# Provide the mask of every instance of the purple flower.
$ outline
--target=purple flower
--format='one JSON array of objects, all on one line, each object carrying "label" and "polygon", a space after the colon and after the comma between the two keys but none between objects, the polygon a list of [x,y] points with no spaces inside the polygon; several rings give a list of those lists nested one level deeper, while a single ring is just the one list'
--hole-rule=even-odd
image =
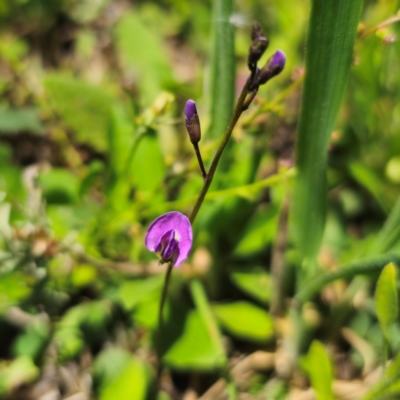
[{"label": "purple flower", "polygon": [[186,103],[184,110],[185,120],[187,129],[190,139],[193,144],[197,144],[201,139],[201,130],[200,123],[195,102],[190,99]]},{"label": "purple flower", "polygon": [[196,105],[194,101],[190,99],[186,103],[184,111],[185,117],[187,122],[190,122],[193,116],[196,115],[197,115],[197,110]]},{"label": "purple flower", "polygon": [[264,84],[273,77],[279,74],[284,68],[286,60],[286,56],[282,50],[278,50],[269,58],[266,64],[262,69],[259,75],[258,80],[259,84]]},{"label": "purple flower", "polygon": [[145,238],[145,243],[148,250],[153,252],[160,253],[162,260],[172,260],[174,266],[178,266],[187,258],[192,246],[192,228],[189,219],[184,215],[177,211],[173,211],[162,215],[155,219],[148,228]]}]

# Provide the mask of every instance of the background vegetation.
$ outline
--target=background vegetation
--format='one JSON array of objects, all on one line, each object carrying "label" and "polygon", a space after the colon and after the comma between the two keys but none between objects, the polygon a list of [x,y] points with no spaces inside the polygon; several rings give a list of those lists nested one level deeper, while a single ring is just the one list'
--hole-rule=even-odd
[{"label": "background vegetation", "polygon": [[[388,0],[321,1],[231,1],[5,0],[0,5],[0,397],[7,399],[224,399],[363,399],[396,398],[400,391],[400,328],[398,324],[398,282],[396,262],[400,261],[400,108],[400,47],[399,2]],[[201,150],[208,167],[232,113],[234,98],[246,81],[251,24],[256,19],[271,42],[263,61],[279,48],[288,56],[284,72],[260,90],[253,104],[241,117],[194,225],[194,244],[189,260],[173,272],[166,305],[162,344],[163,375],[157,388],[157,358],[155,347],[158,308],[165,269],[145,247],[143,238],[152,219],[172,209],[189,214],[204,183],[184,127],[183,107],[189,97],[196,101],[203,130]]]}]

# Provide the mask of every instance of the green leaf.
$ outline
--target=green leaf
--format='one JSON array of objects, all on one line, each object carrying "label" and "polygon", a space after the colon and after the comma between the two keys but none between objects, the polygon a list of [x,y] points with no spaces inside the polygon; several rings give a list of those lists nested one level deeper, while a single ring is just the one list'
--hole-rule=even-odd
[{"label": "green leaf", "polygon": [[133,11],[124,15],[117,23],[115,32],[116,36],[116,44],[120,56],[125,63],[132,71],[136,73],[141,95],[146,103],[150,103],[159,93],[161,89],[166,88],[173,83],[172,72],[165,49],[165,46],[146,24],[142,21],[137,11]]},{"label": "green leaf", "polygon": [[378,400],[391,399],[397,398],[400,393],[400,386],[399,382],[400,376],[400,354],[397,354],[388,367],[384,369],[383,375],[379,381],[372,387],[362,399],[363,400]]},{"label": "green leaf", "polygon": [[36,134],[42,134],[44,130],[39,116],[38,110],[34,108],[6,109],[2,108],[0,111],[0,132],[11,134],[10,133],[28,132]]},{"label": "green leaf", "polygon": [[375,241],[369,249],[368,254],[377,254],[386,252],[400,240],[400,195],[396,202],[384,224]]},{"label": "green leaf", "polygon": [[261,302],[266,303],[270,300],[271,294],[271,282],[270,275],[261,268],[248,268],[234,271],[231,275],[231,279],[234,284],[243,291]]},{"label": "green leaf", "polygon": [[315,392],[317,400],[333,400],[334,398],[332,389],[333,369],[330,358],[324,346],[318,341],[314,340],[305,359],[302,364],[306,370],[310,378],[311,384]]},{"label": "green leaf", "polygon": [[134,357],[132,357],[128,364],[123,368],[112,382],[105,385],[105,387],[101,389],[100,400],[131,399],[143,400],[146,399],[147,387],[147,376],[145,368],[141,361]]},{"label": "green leaf", "polygon": [[264,209],[255,213],[244,230],[242,238],[235,250],[235,254],[245,256],[255,252],[265,250],[269,243],[274,239],[279,211],[278,206],[270,205]]},{"label": "green leaf", "polygon": [[372,194],[380,206],[381,206],[382,210],[386,212],[390,209],[391,203],[385,195],[385,188],[380,177],[375,173],[375,171],[363,163],[359,162],[352,162],[348,167],[351,174],[353,178],[367,190]]},{"label": "green leaf", "polygon": [[212,339],[209,334],[206,326],[198,311],[194,310],[188,314],[182,334],[172,345],[165,354],[163,359],[166,364],[173,368],[181,370],[214,370],[223,366],[225,362],[225,357],[220,352],[219,348]]},{"label": "green leaf", "polygon": [[270,315],[262,309],[246,301],[240,301],[232,303],[217,305],[212,308],[222,326],[234,336],[239,338],[257,342],[265,342],[272,338],[274,334],[274,330],[273,321]]},{"label": "green leaf", "polygon": [[389,333],[391,326],[397,322],[398,318],[398,297],[396,283],[397,272],[394,264],[392,263],[386,265],[382,271],[378,280],[375,293],[376,309],[377,316],[382,330],[386,338],[389,339]]},{"label": "green leaf", "polygon": [[61,73],[53,73],[46,76],[44,83],[45,88],[49,96],[51,103],[55,110],[61,117],[67,126],[72,129],[75,138],[77,142],[87,144],[93,146],[96,150],[105,151],[108,146],[107,137],[110,118],[111,104],[113,104],[113,98],[104,89],[90,84],[83,80]]},{"label": "green leaf", "polygon": [[45,172],[40,175],[39,182],[43,190],[43,194],[49,204],[67,204],[76,202],[79,195],[79,179],[72,173],[66,169],[54,168],[46,172]]},{"label": "green leaf", "polygon": [[110,347],[102,351],[96,358],[93,364],[93,376],[95,380],[99,382],[100,387],[102,388],[109,384],[116,379],[125,368],[130,361],[132,356],[129,352],[120,348]]},{"label": "green leaf", "polygon": [[39,370],[30,357],[26,356],[21,356],[16,358],[5,368],[0,371],[0,393],[5,392],[10,392],[16,387],[33,382],[39,375]]},{"label": "green leaf", "polygon": [[15,342],[13,344],[13,351],[16,356],[28,356],[37,361],[45,347],[49,339],[50,333],[50,329],[48,324],[42,321],[38,320],[32,324],[27,327],[26,331],[19,335]]},{"label": "green leaf", "polygon": [[296,165],[298,170],[298,177],[295,185],[294,202],[294,210],[295,234],[300,254],[312,263],[315,259],[318,253],[322,239],[326,215],[326,172],[328,143],[336,121],[345,91],[352,58],[352,51],[363,2],[362,0],[313,0],[306,44],[306,71],[298,130]]},{"label": "green leaf", "polygon": [[28,280],[26,276],[17,272],[13,272],[8,274],[4,274],[0,276],[0,311],[6,309],[10,306],[14,304],[28,296],[31,290],[28,284]]},{"label": "green leaf", "polygon": [[141,138],[132,160],[131,170],[133,175],[132,178],[137,188],[144,192],[148,192],[158,190],[162,187],[166,169],[163,156],[160,147],[158,138],[156,134],[150,131]]},{"label": "green leaf", "polygon": [[121,302],[125,309],[130,310],[150,295],[156,292],[160,292],[161,294],[161,289],[163,281],[163,277],[161,276],[149,277],[151,278],[140,279],[129,281],[125,281],[120,288],[119,293],[119,297]]}]

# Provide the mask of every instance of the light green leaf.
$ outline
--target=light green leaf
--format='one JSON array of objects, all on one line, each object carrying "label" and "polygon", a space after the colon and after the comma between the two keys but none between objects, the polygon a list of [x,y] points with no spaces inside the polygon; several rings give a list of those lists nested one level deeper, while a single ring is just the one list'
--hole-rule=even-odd
[{"label": "light green leaf", "polygon": [[392,263],[385,266],[378,280],[375,293],[376,307],[376,312],[382,330],[386,338],[388,339],[390,327],[398,321],[398,297],[396,285],[396,279],[397,275],[396,266]]},{"label": "light green leaf", "polygon": [[130,69],[136,73],[136,77],[141,90],[140,92],[144,100],[147,104],[153,101],[162,89],[166,88],[173,83],[172,72],[165,49],[165,46],[141,19],[137,11],[133,11],[124,15],[117,23],[115,32],[117,49],[121,58]]},{"label": "light green leaf", "polygon": [[166,170],[164,159],[162,154],[157,136],[155,133],[149,132],[141,138],[132,160],[131,171],[133,181],[138,189],[144,192],[159,190],[162,185]]},{"label": "light green leaf", "polygon": [[235,253],[239,255],[248,255],[258,251],[264,250],[273,239],[275,234],[278,216],[278,207],[271,205],[270,206],[261,211],[257,211],[244,229],[243,236],[235,250]]},{"label": "light green leaf", "polygon": [[306,73],[303,90],[298,133],[296,164],[298,171],[298,177],[296,181],[294,197],[294,211],[295,233],[297,242],[301,255],[313,263],[318,253],[321,243],[325,223],[327,195],[326,190],[326,173],[328,144],[344,96],[352,58],[352,51],[362,7],[364,0],[313,0],[306,44]]},{"label": "light green leaf", "polygon": [[112,382],[105,386],[101,391],[100,400],[113,400],[118,399],[125,400],[132,399],[143,400],[146,398],[147,388],[147,376],[145,368],[141,361],[136,358],[132,357],[129,362]]},{"label": "light green leaf", "polygon": [[126,367],[131,360],[132,355],[127,351],[120,348],[113,347],[109,347],[102,351],[96,358],[93,364],[93,376],[95,380],[99,382],[100,388],[103,388],[108,385],[116,379]]},{"label": "light green leaf", "polygon": [[45,322],[40,320],[36,320],[33,324],[29,325],[25,331],[17,337],[16,341],[13,344],[13,351],[16,356],[28,356],[35,360],[39,357],[41,353],[44,349],[49,339],[50,331],[49,324]]},{"label": "light green leaf", "polygon": [[395,358],[391,362],[389,366],[384,370],[383,375],[379,381],[372,387],[362,399],[363,400],[376,400],[393,399],[397,398],[400,393],[400,385],[399,381],[400,377],[400,354],[397,354]]},{"label": "light green leaf", "polygon": [[27,132],[37,134],[42,134],[44,130],[40,119],[38,111],[34,108],[8,109],[1,108],[0,111],[0,131],[8,134],[12,133]]},{"label": "light green leaf", "polygon": [[265,271],[261,268],[247,268],[232,272],[231,277],[232,282],[243,291],[261,302],[266,303],[270,300],[271,294],[271,282],[270,275]]},{"label": "light green leaf", "polygon": [[216,314],[217,318],[223,327],[233,335],[240,338],[258,342],[265,342],[272,338],[274,334],[274,330],[273,321],[270,315],[262,309],[246,301],[240,301],[232,303],[213,306],[213,310]]},{"label": "light green leaf", "polygon": [[206,326],[198,311],[194,310],[188,314],[182,334],[168,350],[165,354],[163,361],[173,368],[183,370],[214,370],[223,366],[226,358],[220,352],[219,348],[212,339],[209,334]]},{"label": "light green leaf", "polygon": [[39,182],[43,190],[43,194],[49,204],[67,204],[76,202],[79,195],[79,180],[75,175],[66,169],[58,168],[54,168],[41,174],[39,178]]},{"label": "light green leaf", "polygon": [[45,88],[49,96],[51,104],[55,110],[61,117],[67,126],[73,130],[73,134],[77,142],[87,144],[92,146],[97,150],[104,151],[108,148],[107,136],[110,118],[111,104],[113,104],[113,100],[109,93],[100,87],[92,85],[83,80],[61,73],[54,73],[46,76],[44,83]]},{"label": "light green leaf", "polygon": [[332,388],[333,370],[332,364],[329,356],[323,345],[318,341],[314,340],[310,348],[306,358],[303,362],[303,365],[307,371],[310,378],[311,384],[315,392],[317,400],[334,400]]},{"label": "light green leaf", "polygon": [[16,358],[5,368],[0,371],[0,393],[5,392],[11,392],[13,388],[26,384],[33,382],[39,375],[39,370],[30,357],[26,356],[21,356]]},{"label": "light green leaf", "polygon": [[125,309],[130,310],[142,301],[151,294],[155,292],[161,293],[161,289],[163,281],[163,276],[156,276],[143,279],[139,279],[130,281],[125,281],[122,285],[119,290],[119,297],[121,302]]}]

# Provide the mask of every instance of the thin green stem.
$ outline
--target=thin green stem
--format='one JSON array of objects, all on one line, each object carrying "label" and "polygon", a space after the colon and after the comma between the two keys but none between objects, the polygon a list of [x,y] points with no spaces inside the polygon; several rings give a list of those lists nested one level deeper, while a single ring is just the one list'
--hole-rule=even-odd
[{"label": "thin green stem", "polygon": [[205,180],[207,178],[207,174],[205,169],[201,154],[198,144],[199,143],[192,143],[194,148],[195,152],[200,168],[202,175],[202,176]]},{"label": "thin green stem", "polygon": [[158,381],[160,378],[162,370],[161,366],[162,346],[162,342],[163,320],[163,310],[166,298],[171,274],[173,267],[172,260],[168,264],[163,286],[162,291],[158,314],[158,324],[157,341],[158,365]]},{"label": "thin green stem", "polygon": [[233,130],[239,118],[243,111],[243,106],[245,102],[248,91],[249,84],[250,80],[248,80],[246,84],[245,84],[239,97],[231,120],[227,129],[223,137],[220,145],[215,155],[206,178],[205,178],[203,187],[198,197],[189,219],[192,225],[203,202],[206,195],[211,184],[216,170],[222,154],[231,136]]}]

